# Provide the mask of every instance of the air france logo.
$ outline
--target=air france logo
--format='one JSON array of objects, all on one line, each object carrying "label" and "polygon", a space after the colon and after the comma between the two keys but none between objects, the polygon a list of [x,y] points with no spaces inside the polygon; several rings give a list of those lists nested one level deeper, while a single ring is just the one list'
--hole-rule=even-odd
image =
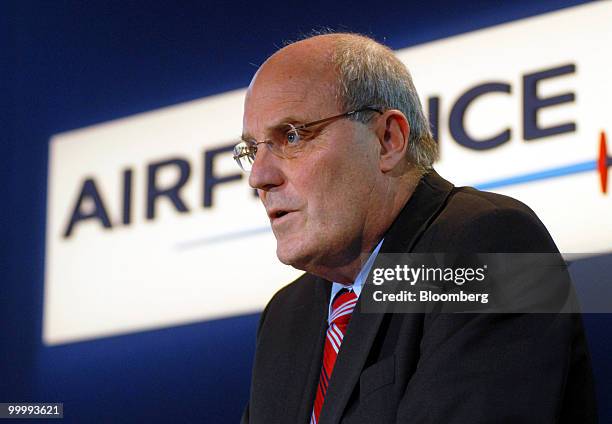
[{"label": "air france logo", "polygon": [[[522,137],[525,143],[533,143],[541,139],[576,131],[576,122],[565,122],[552,126],[544,127],[538,120],[538,113],[547,108],[574,102],[576,98],[575,93],[569,92],[549,97],[539,97],[537,85],[546,80],[571,77],[576,71],[576,65],[571,63],[522,75],[521,95],[522,99]],[[452,139],[463,147],[476,151],[481,151],[494,149],[510,141],[512,137],[512,128],[504,128],[494,135],[485,139],[477,139],[470,135],[465,123],[468,107],[483,96],[494,93],[512,95],[513,87],[505,81],[489,81],[470,88],[460,95],[451,108],[448,125]],[[612,159],[607,152],[605,130],[601,130],[595,160],[568,164],[564,166],[540,170],[535,172],[518,175],[507,178],[474,183],[475,187],[484,190],[491,190],[507,186],[526,183],[578,173],[597,171],[599,175],[600,190],[603,194],[607,193],[608,168],[612,165]],[[435,139],[440,139],[437,130],[440,126],[440,96],[428,97],[429,116]]]},{"label": "air france logo", "polygon": [[[538,94],[538,85],[544,81],[572,78],[578,70],[575,63],[567,63],[521,75],[521,82],[517,88],[505,81],[490,80],[471,86],[458,95],[450,107],[447,122],[450,134],[450,140],[476,153],[495,149],[511,141],[514,133],[519,132],[523,143],[529,144],[560,135],[576,132],[577,122],[571,121],[545,126],[538,118],[538,113],[548,108],[559,107],[576,102],[576,93],[572,91],[546,97]],[[155,221],[158,204],[163,201],[170,205],[179,213],[189,213],[197,207],[206,210],[214,206],[214,192],[226,184],[232,184],[243,179],[243,174],[238,172],[219,176],[215,170],[216,161],[224,155],[229,155],[233,147],[233,143],[205,151],[201,156],[202,173],[199,177],[200,187],[200,199],[187,199],[182,190],[187,182],[194,176],[192,171],[196,164],[184,157],[172,157],[146,164],[144,172],[145,191],[144,220]],[[104,229],[111,229],[117,226],[129,226],[135,222],[132,212],[135,168],[127,168],[120,171],[120,206],[112,209],[120,211],[120,216],[112,217],[109,212],[108,197],[104,194],[96,177],[87,175],[80,183],[77,197],[66,209],[66,220],[61,233],[64,239],[71,239],[82,223],[96,220]],[[606,134],[602,129],[599,134],[599,140],[593,140],[594,159],[536,171],[500,179],[478,182],[472,185],[480,189],[489,190],[519,184],[523,184],[567,175],[596,171],[599,176],[599,188],[602,194],[607,194],[608,169],[612,164],[612,157],[608,154]],[[504,125],[504,115],[500,116],[499,130],[490,137],[478,139],[472,135],[466,124],[466,119],[470,106],[480,99],[492,94],[510,96],[519,95],[522,121],[519,129]],[[441,105],[445,99],[440,96],[431,96],[425,99],[434,137],[438,140],[440,135],[438,131],[442,120]],[[158,175],[170,169],[177,176],[172,183],[162,184]]]},{"label": "air france logo", "polygon": [[[108,211],[106,198],[103,194],[95,177],[88,177],[83,181],[77,198],[71,210],[70,218],[63,232],[63,238],[70,238],[79,224],[85,221],[95,220],[99,222],[103,228],[110,229],[118,225],[130,225],[134,219],[132,211],[134,180],[134,168],[122,170],[121,177],[121,216],[113,222]],[[177,157],[146,164],[146,192],[145,219],[151,221],[156,219],[157,204],[162,201],[169,202],[178,213],[187,213],[191,211],[192,207],[182,193],[183,188],[192,176],[192,165],[187,158]],[[227,154],[233,150],[233,144],[208,150],[202,154],[204,172],[202,176],[201,207],[205,209],[213,207],[214,203],[214,191],[220,185],[240,181],[243,177],[242,173],[220,176],[215,174],[215,163],[221,155]],[[162,172],[167,170],[175,171],[177,177],[173,183],[163,186],[159,177]]]}]

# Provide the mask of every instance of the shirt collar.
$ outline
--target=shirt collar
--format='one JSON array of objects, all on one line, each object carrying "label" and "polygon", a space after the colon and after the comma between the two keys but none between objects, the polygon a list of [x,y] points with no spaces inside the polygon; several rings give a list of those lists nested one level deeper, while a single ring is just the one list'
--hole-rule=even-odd
[{"label": "shirt collar", "polygon": [[333,282],[332,286],[328,312],[328,322],[329,324],[332,313],[332,302],[339,291],[345,288],[350,290],[352,289],[358,298],[360,296],[363,285],[375,260],[382,245],[384,239],[382,239],[375,248],[359,272],[353,284],[344,284]]}]

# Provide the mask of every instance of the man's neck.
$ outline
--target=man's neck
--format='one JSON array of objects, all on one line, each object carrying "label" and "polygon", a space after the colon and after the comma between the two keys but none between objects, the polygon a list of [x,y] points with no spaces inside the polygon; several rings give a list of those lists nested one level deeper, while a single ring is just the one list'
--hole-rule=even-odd
[{"label": "man's neck", "polygon": [[352,284],[369,256],[391,226],[414,192],[421,178],[420,174],[412,174],[406,178],[396,191],[390,195],[390,199],[385,202],[381,202],[370,222],[366,223],[369,231],[365,232],[361,240],[355,242],[353,247],[348,249],[345,255],[341,258],[330,258],[330,264],[319,264],[315,269],[305,270],[326,280],[344,284]]}]

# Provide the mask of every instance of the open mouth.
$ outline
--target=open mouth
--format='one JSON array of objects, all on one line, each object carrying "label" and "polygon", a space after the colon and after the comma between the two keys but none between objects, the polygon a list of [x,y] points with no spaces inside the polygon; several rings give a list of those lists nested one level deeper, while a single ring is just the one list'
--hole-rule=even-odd
[{"label": "open mouth", "polygon": [[270,212],[269,214],[269,218],[272,223],[278,221],[283,220],[283,218],[293,212],[295,211],[290,210],[284,210],[278,209],[280,210],[275,210]]}]

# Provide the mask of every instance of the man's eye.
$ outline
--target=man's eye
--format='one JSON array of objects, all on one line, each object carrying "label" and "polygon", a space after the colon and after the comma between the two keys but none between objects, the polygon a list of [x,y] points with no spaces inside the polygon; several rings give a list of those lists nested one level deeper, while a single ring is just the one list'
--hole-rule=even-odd
[{"label": "man's eye", "polygon": [[292,129],[286,133],[286,140],[287,144],[292,145],[298,144],[301,140],[302,138],[298,131],[296,129]]}]

